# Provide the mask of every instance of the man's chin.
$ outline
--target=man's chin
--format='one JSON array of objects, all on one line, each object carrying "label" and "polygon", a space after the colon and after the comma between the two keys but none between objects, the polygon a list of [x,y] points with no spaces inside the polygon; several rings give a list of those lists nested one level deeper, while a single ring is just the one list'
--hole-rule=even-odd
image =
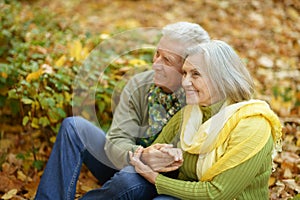
[{"label": "man's chin", "polygon": [[154,80],[154,84],[159,87],[165,87],[165,85],[162,81],[155,79]]},{"label": "man's chin", "polygon": [[154,80],[154,84],[159,87],[163,89],[162,90],[168,93],[172,93],[174,91],[170,91],[172,90],[164,84],[163,84],[160,82],[155,82]]}]

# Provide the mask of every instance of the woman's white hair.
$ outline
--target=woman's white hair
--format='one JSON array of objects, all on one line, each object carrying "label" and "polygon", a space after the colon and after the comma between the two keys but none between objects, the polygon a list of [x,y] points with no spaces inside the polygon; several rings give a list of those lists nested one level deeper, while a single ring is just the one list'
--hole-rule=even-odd
[{"label": "woman's white hair", "polygon": [[183,45],[187,45],[190,47],[192,47],[199,44],[205,42],[209,42],[210,38],[209,34],[199,25],[194,23],[186,22],[175,22],[177,23],[170,24],[165,26],[162,30],[162,35],[173,40],[175,40],[183,44]]},{"label": "woman's white hair", "polygon": [[[203,54],[204,64],[206,69],[209,75],[209,77],[217,91],[227,99],[229,99],[234,102],[238,102],[248,100],[252,97],[254,89],[254,84],[251,76],[245,65],[237,54],[234,49],[224,42],[219,40],[212,40],[209,42],[200,44],[187,50],[188,56],[198,54]],[[200,55],[198,59],[201,59]]]}]

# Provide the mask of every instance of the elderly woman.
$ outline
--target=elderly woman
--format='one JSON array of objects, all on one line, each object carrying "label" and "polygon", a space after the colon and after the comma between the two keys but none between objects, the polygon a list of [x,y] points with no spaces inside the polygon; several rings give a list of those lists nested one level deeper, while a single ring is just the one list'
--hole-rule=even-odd
[{"label": "elderly woman", "polygon": [[[223,41],[213,40],[207,43],[201,44],[195,48],[191,49],[183,67],[183,77],[182,84],[186,94],[186,101],[188,105],[173,117],[156,140],[157,143],[172,143],[175,148],[162,148],[161,150],[177,157],[179,161],[183,158],[183,162],[179,169],[178,177],[174,179],[154,171],[140,160],[140,155],[144,149],[140,147],[134,153],[129,152],[131,163],[140,174],[156,187],[158,194],[165,194],[170,199],[238,199],[268,199],[268,182],[272,169],[272,155],[273,149],[280,148],[281,126],[279,119],[264,101],[251,99],[253,91],[253,82],[244,64],[232,48]],[[177,166],[169,166],[173,171]]]}]

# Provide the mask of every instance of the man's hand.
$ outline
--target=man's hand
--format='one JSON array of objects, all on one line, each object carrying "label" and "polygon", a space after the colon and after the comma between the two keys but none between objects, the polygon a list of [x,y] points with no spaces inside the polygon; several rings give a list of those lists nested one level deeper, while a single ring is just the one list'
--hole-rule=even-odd
[{"label": "man's hand", "polygon": [[158,175],[158,172],[153,171],[148,165],[146,165],[140,160],[142,152],[143,152],[143,148],[141,147],[140,147],[133,153],[134,152],[129,152],[130,164],[132,164],[135,168],[136,172],[138,173],[150,182],[150,183],[155,184],[155,181]]},{"label": "man's hand", "polygon": [[161,172],[166,172],[173,171],[177,169],[182,165],[183,161],[183,157],[182,150],[179,148],[162,147],[160,150],[161,152],[165,153],[174,158],[174,162],[168,166],[167,166],[159,171]]},{"label": "man's hand", "polygon": [[177,169],[181,166],[183,161],[182,152],[181,150],[177,148],[173,148],[173,144],[155,144],[145,148],[144,148],[141,154],[141,161],[145,164],[149,166],[153,171],[160,172],[165,172],[172,171]]}]

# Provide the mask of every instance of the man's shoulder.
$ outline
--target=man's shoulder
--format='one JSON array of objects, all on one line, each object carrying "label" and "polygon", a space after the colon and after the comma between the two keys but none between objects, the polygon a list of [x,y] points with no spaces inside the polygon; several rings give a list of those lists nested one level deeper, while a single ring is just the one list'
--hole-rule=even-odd
[{"label": "man's shoulder", "polygon": [[133,78],[142,82],[147,83],[145,82],[153,83],[153,79],[154,71],[152,70],[147,70],[149,71],[142,72],[137,74],[133,76]]},{"label": "man's shoulder", "polygon": [[138,88],[150,86],[153,82],[154,71],[152,70],[147,70],[149,71],[142,72],[134,75],[129,81],[127,85],[131,85],[128,87],[133,88],[131,87]]},{"label": "man's shoulder", "polygon": [[136,74],[131,77],[125,86],[122,90],[125,89],[126,92],[132,93],[137,90],[148,90],[153,83],[153,78],[154,72],[153,70],[149,70],[147,71],[141,72]]}]

